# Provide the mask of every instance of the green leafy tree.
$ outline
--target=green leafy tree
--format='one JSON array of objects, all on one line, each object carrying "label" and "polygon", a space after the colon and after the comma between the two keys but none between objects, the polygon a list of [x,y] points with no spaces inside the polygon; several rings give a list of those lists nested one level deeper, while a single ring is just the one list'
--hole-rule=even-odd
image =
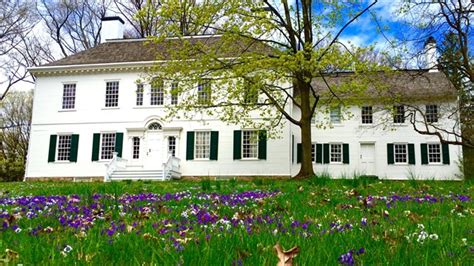
[{"label": "green leafy tree", "polygon": [[[337,40],[342,32],[355,20],[370,9],[377,1],[370,3],[302,0],[289,5],[288,1],[217,0],[194,5],[188,12],[190,32],[219,35],[219,38],[208,38],[201,41],[183,35],[180,20],[185,1],[177,0],[162,1],[160,9],[156,10],[163,34],[152,39],[166,50],[157,57],[158,63],[149,76],[174,85],[171,92],[180,96],[179,104],[169,110],[168,116],[175,118],[185,116],[196,120],[210,116],[217,117],[223,121],[248,127],[267,129],[273,137],[288,123],[297,126],[301,131],[302,152],[301,169],[295,178],[306,178],[314,175],[311,157],[311,121],[316,112],[326,112],[322,106],[349,104],[348,99],[356,99],[358,94],[363,94],[371,82],[369,73],[381,69],[377,63],[361,60],[366,49],[345,46]],[[348,78],[335,83],[326,81],[342,72],[351,72]]]},{"label": "green leafy tree", "polygon": [[18,181],[23,179],[28,146],[30,131],[32,109],[33,95],[32,91],[26,92],[11,91],[4,99],[1,103],[1,108],[2,112],[1,117],[0,148],[0,180],[7,181]]}]

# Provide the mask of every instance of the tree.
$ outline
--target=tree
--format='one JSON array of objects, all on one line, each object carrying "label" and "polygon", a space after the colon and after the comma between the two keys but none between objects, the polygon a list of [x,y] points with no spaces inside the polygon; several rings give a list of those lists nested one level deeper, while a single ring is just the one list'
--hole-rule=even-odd
[{"label": "tree", "polygon": [[[453,108],[446,108],[443,115],[460,120],[455,126],[436,125],[424,119],[411,119],[414,129],[421,134],[437,136],[442,143],[474,147],[474,103],[473,99],[474,93],[474,55],[472,51],[474,37],[471,24],[474,18],[474,3],[470,1],[457,0],[437,1],[418,1],[405,1],[400,7],[399,12],[406,20],[407,29],[401,38],[402,42],[411,44],[415,47],[426,44],[427,39],[436,44],[436,52],[440,57],[435,65],[426,65],[427,49],[421,48],[417,49],[417,54],[410,54],[414,57],[424,55],[421,67],[440,69],[451,82],[454,87],[459,104]],[[418,113],[422,118],[427,116],[425,110],[409,103],[405,103],[411,110],[412,114]],[[460,119],[455,117],[460,114]]]},{"label": "tree", "polygon": [[[196,111],[204,115],[214,115],[227,122],[239,124],[247,127],[264,128],[276,133],[281,126],[288,122],[299,127],[301,133],[302,151],[301,169],[295,178],[305,178],[314,175],[311,159],[311,120],[315,113],[325,111],[316,108],[320,105],[325,106],[337,105],[346,100],[342,95],[353,97],[366,90],[370,81],[367,74],[380,69],[378,64],[361,60],[366,49],[345,46],[337,41],[339,36],[351,23],[374,6],[377,0],[368,4],[348,1],[343,3],[336,1],[320,1],[303,0],[290,4],[286,1],[271,1],[231,0],[211,1],[196,5],[192,11],[190,25],[195,29],[205,29],[195,32],[220,34],[220,38],[209,38],[205,41],[198,42],[184,36],[179,26],[179,19],[182,14],[182,1],[176,0],[162,1],[161,8],[156,11],[160,18],[158,22],[164,33],[153,41],[169,47],[165,52],[167,58],[158,56],[157,60],[172,59],[163,64],[158,64],[152,75],[155,79],[171,83],[178,82],[178,86],[174,86],[171,92],[181,96],[180,103],[174,108],[170,108],[169,117],[194,116]],[[339,83],[330,85],[326,79],[348,69],[352,73],[350,77]],[[170,36],[177,38],[179,42],[166,40]],[[293,105],[299,111],[292,112]]]},{"label": "tree", "polygon": [[0,180],[9,181],[18,181],[23,179],[28,146],[31,124],[31,120],[33,96],[32,91],[28,92],[11,91],[1,103],[2,113],[1,119],[0,146]]}]

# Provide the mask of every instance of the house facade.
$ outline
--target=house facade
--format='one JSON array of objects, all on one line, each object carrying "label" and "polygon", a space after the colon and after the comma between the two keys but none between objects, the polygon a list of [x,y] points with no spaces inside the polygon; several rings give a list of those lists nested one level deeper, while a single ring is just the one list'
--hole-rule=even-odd
[{"label": "house facade", "polygon": [[[283,122],[282,134],[276,138],[267,138],[264,130],[250,128],[242,128],[238,125],[229,125],[217,119],[196,114],[192,119],[180,118],[164,119],[168,107],[180,101],[179,96],[166,94],[162,87],[174,84],[153,85],[139,82],[146,68],[153,66],[157,48],[143,40],[131,40],[119,39],[105,41],[96,47],[50,64],[30,69],[36,79],[30,140],[25,177],[26,180],[60,179],[75,180],[86,178],[102,180],[143,179],[167,179],[185,176],[200,177],[239,177],[243,176],[288,177],[295,175],[300,167],[300,142],[299,128],[287,122]],[[314,169],[318,173],[326,172],[333,177],[348,178],[364,174],[389,179],[451,179],[460,175],[458,163],[462,155],[461,147],[441,144],[436,137],[421,135],[415,132],[408,122],[403,105],[395,106],[394,112],[388,113],[375,103],[367,106],[351,106],[331,108],[330,112],[318,112],[312,129]],[[456,98],[443,98],[433,101],[417,100],[419,105],[427,110],[433,123],[450,124],[453,118],[441,115],[440,110],[445,106],[456,104]],[[443,75],[438,72],[425,72],[422,77],[441,79]],[[219,37],[211,36],[195,36],[192,41],[203,42]],[[317,127],[323,119],[328,121],[328,128],[324,129]],[[197,93],[206,94],[200,84],[196,84]],[[445,86],[441,84],[431,84],[423,91],[430,91],[432,86]],[[407,81],[407,87],[421,83]],[[295,113],[299,112],[296,107],[288,106]]]}]

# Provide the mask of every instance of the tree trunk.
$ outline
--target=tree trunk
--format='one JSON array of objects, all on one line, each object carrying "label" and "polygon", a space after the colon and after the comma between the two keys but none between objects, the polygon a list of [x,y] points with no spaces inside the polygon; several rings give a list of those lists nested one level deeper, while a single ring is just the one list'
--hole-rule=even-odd
[{"label": "tree trunk", "polygon": [[311,152],[312,151],[311,128],[311,122],[312,114],[310,104],[310,91],[311,87],[310,84],[305,84],[302,82],[296,82],[300,94],[301,104],[301,117],[300,121],[301,141],[301,167],[299,173],[293,179],[303,179],[312,177],[314,174]]}]

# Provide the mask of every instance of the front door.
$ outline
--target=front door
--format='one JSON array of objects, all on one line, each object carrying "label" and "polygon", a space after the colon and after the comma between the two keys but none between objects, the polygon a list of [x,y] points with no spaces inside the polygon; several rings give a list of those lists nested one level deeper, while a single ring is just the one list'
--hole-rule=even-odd
[{"label": "front door", "polygon": [[365,175],[375,175],[375,144],[373,143],[361,143],[360,155],[361,169]]},{"label": "front door", "polygon": [[164,150],[163,139],[163,133],[160,131],[155,131],[151,130],[147,132],[147,148],[146,152],[147,156],[147,162],[146,164],[147,168],[152,169],[161,169],[163,161],[163,154]]}]

